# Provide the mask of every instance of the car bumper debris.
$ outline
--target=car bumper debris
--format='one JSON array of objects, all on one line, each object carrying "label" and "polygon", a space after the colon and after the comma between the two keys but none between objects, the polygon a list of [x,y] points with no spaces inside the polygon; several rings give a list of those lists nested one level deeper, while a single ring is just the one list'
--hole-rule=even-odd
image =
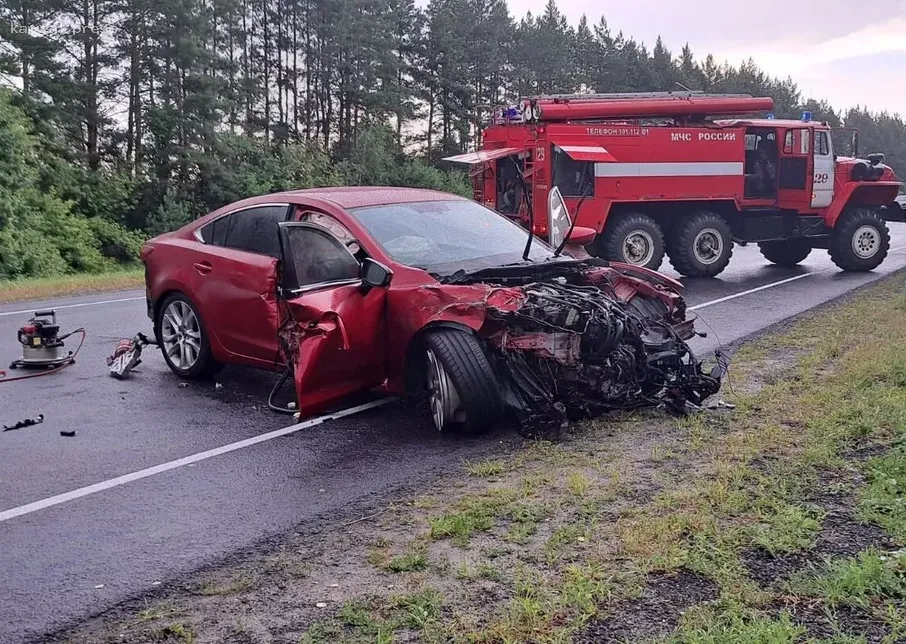
[{"label": "car bumper debris", "polygon": [[684,301],[669,282],[657,274],[600,267],[542,281],[530,282],[518,287],[518,299],[511,292],[505,308],[488,307],[480,335],[485,336],[490,356],[494,358],[505,404],[526,434],[558,432],[569,420],[595,417],[614,410],[663,405],[678,413],[697,408],[709,397],[718,392],[726,364],[723,360],[707,375],[686,342],[695,335],[693,320],[686,320]]}]

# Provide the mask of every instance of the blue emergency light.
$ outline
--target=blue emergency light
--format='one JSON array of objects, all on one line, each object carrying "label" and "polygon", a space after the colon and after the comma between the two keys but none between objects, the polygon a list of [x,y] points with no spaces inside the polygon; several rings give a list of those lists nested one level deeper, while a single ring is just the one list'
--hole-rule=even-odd
[{"label": "blue emergency light", "polygon": [[769,113],[765,116],[769,120],[774,120],[775,116],[773,113]]},{"label": "blue emergency light", "polygon": [[804,111],[803,114],[802,119],[805,123],[811,121],[812,117],[812,113],[809,111]]}]

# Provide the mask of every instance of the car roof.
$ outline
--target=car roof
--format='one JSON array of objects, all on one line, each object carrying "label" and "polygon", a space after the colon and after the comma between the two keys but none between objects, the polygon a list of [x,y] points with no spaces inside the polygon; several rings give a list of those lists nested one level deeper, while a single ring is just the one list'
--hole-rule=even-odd
[{"label": "car roof", "polygon": [[328,201],[344,209],[401,203],[409,203],[427,201],[433,201],[468,200],[463,197],[449,193],[433,190],[413,188],[376,186],[358,186],[354,187],[334,187],[316,188],[284,192],[267,195],[271,198],[300,198],[299,202],[313,199]]}]

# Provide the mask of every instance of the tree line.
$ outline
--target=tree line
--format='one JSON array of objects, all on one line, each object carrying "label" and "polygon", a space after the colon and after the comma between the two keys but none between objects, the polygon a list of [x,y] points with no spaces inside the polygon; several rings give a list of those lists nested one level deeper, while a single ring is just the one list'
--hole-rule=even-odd
[{"label": "tree line", "polygon": [[433,0],[422,10],[409,0],[0,0],[0,80],[10,88],[0,94],[0,134],[5,140],[0,159],[0,278],[105,268],[134,258],[141,236],[168,230],[234,199],[275,190],[344,183],[415,185],[468,193],[464,176],[436,169],[437,159],[473,146],[488,108],[525,95],[582,91],[664,91],[682,87],[709,92],[741,92],[774,97],[778,117],[795,117],[810,109],[816,118],[859,128],[863,151],[883,150],[900,174],[906,174],[906,123],[898,116],[853,109],[842,115],[824,101],[804,100],[794,81],[770,77],[751,60],[736,66],[696,58],[688,45],[675,55],[659,38],[652,48],[610,28],[605,18],[570,25],[552,0],[541,15],[513,18],[504,0]]}]

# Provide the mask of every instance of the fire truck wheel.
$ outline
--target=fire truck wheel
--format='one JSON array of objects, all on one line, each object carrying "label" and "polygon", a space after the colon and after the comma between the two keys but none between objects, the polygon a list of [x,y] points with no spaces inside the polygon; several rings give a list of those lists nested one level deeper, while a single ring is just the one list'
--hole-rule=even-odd
[{"label": "fire truck wheel", "polygon": [[758,244],[761,254],[769,261],[779,266],[788,267],[796,265],[808,257],[812,249],[808,242],[800,239],[792,239],[790,240],[784,240],[761,242]]},{"label": "fire truck wheel", "polygon": [[657,270],[662,263],[665,251],[663,231],[655,220],[643,213],[624,213],[615,217],[605,228],[597,243],[597,255],[602,258]]},{"label": "fire truck wheel", "polygon": [[872,270],[881,264],[888,253],[890,244],[890,235],[886,224],[875,211],[865,208],[852,208],[844,211],[832,231],[829,247],[829,253],[834,264],[845,271],[867,271]]},{"label": "fire truck wheel", "polygon": [[492,426],[502,416],[502,400],[499,383],[481,344],[473,334],[459,329],[444,328],[428,333],[425,338],[425,359],[427,392],[432,416],[436,430],[444,432],[454,430],[472,434],[483,432]]},{"label": "fire truck wheel", "polygon": [[679,221],[667,243],[667,250],[670,261],[674,268],[683,275],[689,277],[713,277],[723,271],[728,264],[732,255],[732,240],[730,227],[726,220],[718,214],[710,211],[700,211]]}]

